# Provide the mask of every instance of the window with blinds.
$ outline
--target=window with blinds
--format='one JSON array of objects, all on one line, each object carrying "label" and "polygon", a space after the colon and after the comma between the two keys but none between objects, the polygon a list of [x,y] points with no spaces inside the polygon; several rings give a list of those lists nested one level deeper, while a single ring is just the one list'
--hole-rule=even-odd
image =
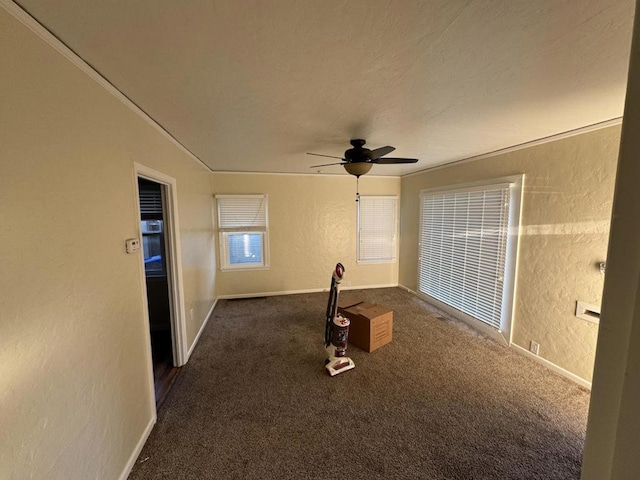
[{"label": "window with blinds", "polygon": [[421,215],[419,257],[419,274],[418,285],[419,291],[471,316],[497,329],[501,328],[505,290],[505,279],[509,230],[511,183],[506,183],[461,190],[421,192]]},{"label": "window with blinds", "polygon": [[151,189],[141,186],[139,190],[139,202],[141,215],[151,215],[155,216],[159,215],[162,216],[162,196],[160,186],[156,189]]},{"label": "window with blinds", "polygon": [[360,196],[358,204],[358,252],[357,256],[358,262],[394,262],[397,257],[397,196]]},{"label": "window with blinds", "polygon": [[258,268],[268,267],[268,232],[267,195],[216,195],[218,218],[218,229],[220,236],[220,249],[221,269]]},{"label": "window with blinds", "polygon": [[167,273],[166,262],[164,227],[163,202],[163,196],[162,185],[143,178],[138,178],[139,198],[139,202],[141,217],[142,249],[144,257],[145,276],[150,277],[166,277]]}]

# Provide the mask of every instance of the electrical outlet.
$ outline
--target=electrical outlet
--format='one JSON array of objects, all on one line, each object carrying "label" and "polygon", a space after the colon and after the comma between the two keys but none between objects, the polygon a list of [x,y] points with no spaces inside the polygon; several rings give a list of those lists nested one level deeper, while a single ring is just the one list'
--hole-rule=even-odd
[{"label": "electrical outlet", "polygon": [[534,354],[535,355],[539,355],[539,344],[533,341],[531,341],[530,344],[530,352]]}]

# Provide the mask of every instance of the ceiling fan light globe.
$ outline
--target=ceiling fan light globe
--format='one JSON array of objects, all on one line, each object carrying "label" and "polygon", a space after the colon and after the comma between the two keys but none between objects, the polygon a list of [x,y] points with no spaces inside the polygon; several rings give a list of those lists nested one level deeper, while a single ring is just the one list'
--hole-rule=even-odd
[{"label": "ceiling fan light globe", "polygon": [[348,163],[344,165],[345,170],[350,174],[358,177],[367,173],[370,171],[373,165],[371,163],[361,162],[355,163]]}]

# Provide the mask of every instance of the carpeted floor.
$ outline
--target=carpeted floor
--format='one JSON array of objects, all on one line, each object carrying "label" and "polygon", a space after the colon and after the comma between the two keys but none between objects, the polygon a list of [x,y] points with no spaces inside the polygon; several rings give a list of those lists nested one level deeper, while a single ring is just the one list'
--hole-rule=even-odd
[{"label": "carpeted floor", "polygon": [[220,301],[189,363],[183,369],[160,412],[157,423],[129,479],[475,479],[579,479],[590,392],[517,353],[486,338],[458,322],[446,319],[426,303],[399,288],[341,292],[341,299],[363,299],[394,309],[394,341],[371,354],[350,346],[348,354],[357,364],[355,369],[333,378],[324,373],[325,352],[322,347],[327,293],[307,294],[253,299]]}]

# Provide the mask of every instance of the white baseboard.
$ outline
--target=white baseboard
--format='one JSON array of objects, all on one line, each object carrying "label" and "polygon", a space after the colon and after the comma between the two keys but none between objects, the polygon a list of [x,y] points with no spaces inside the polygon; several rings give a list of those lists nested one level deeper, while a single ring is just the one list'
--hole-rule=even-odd
[{"label": "white baseboard", "polygon": [[398,284],[398,287],[404,290],[417,296],[418,295],[417,292],[401,284]]},{"label": "white baseboard", "polygon": [[130,474],[151,432],[156,422],[157,418],[155,410],[154,409],[153,415],[143,433],[129,459],[120,477],[120,480],[126,480]]},{"label": "white baseboard", "polygon": [[201,326],[194,340],[187,353],[185,363],[188,361],[204,330],[208,323],[208,322],[212,315],[216,305],[219,297],[214,300],[213,304],[210,309],[206,316],[204,321]]},{"label": "white baseboard", "polygon": [[242,294],[219,295],[217,299],[232,299],[253,298],[270,296],[289,295],[293,294],[312,293],[316,293],[325,291],[321,287],[316,289],[296,290],[287,291],[269,292],[250,293]]},{"label": "white baseboard", "polygon": [[532,353],[528,350],[516,344],[512,343],[510,345],[514,350],[523,355],[550,369],[571,380],[579,385],[591,390],[592,384],[586,380],[543,358]]},{"label": "white baseboard", "polygon": [[[340,290],[359,290],[366,289],[389,288],[395,288],[399,286],[397,283],[393,283],[395,284],[380,284],[376,285],[354,286],[340,286]],[[329,289],[327,288],[323,291],[328,291]]]},{"label": "white baseboard", "polygon": [[[243,294],[222,295],[218,296],[218,299],[230,299],[253,298],[271,296],[289,295],[296,294],[328,292],[329,288],[321,288],[298,290],[253,293]],[[340,290],[344,291],[347,290],[357,290],[381,288],[391,288],[398,287],[398,284],[381,284],[379,285],[351,286],[340,286]]]},{"label": "white baseboard", "polygon": [[[120,480],[126,480],[130,474],[157,420],[157,414],[154,407],[153,415],[143,433],[129,459],[120,477]],[[186,361],[188,361],[204,330],[208,322],[212,315],[218,300],[216,297],[200,329],[188,351]]]},{"label": "white baseboard", "polygon": [[[591,390],[591,383],[584,379],[541,357],[533,354],[528,350],[514,343],[510,343],[509,346],[519,353],[520,353],[530,358],[540,364],[573,381],[579,385]],[[399,283],[398,287],[421,298],[418,293]]]}]

